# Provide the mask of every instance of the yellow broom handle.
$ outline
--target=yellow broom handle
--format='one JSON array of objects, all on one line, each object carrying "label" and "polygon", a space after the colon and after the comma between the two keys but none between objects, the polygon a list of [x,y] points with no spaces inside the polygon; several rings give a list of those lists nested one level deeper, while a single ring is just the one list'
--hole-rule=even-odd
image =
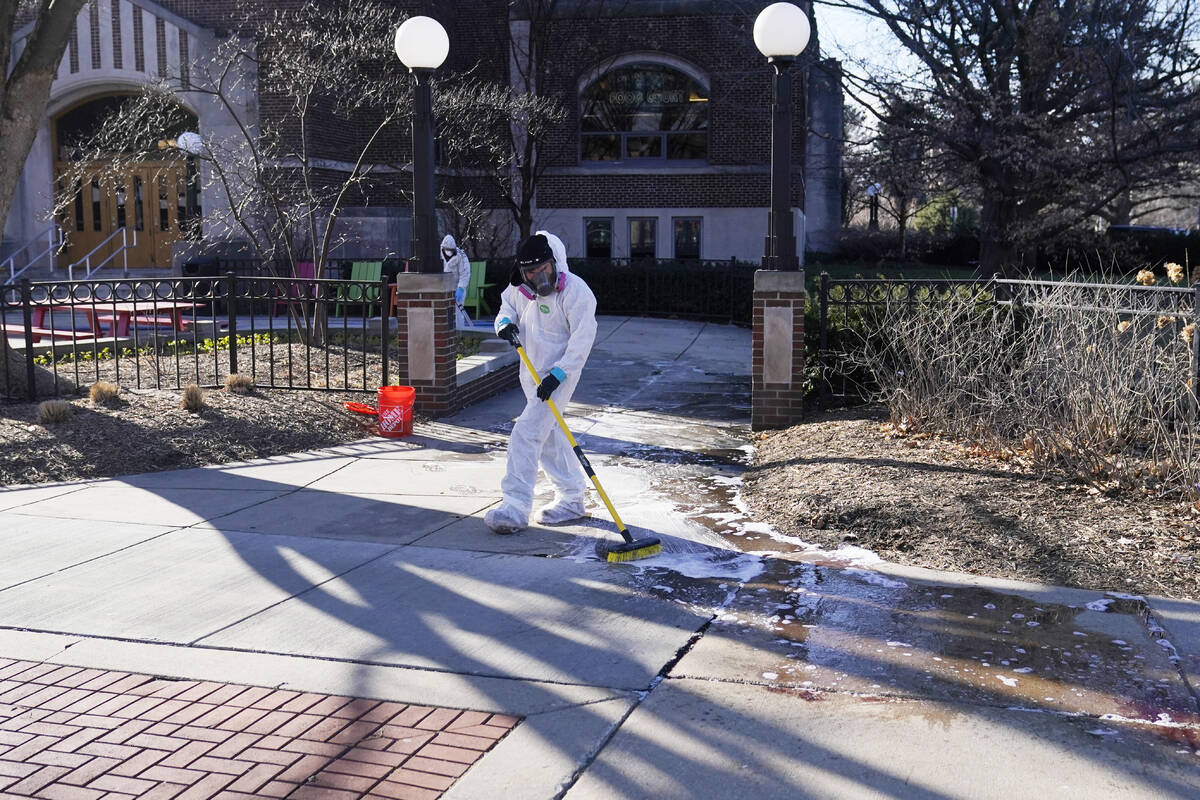
[{"label": "yellow broom handle", "polygon": [[[630,539],[627,529],[600,483],[591,466],[571,432],[553,400],[548,398],[546,402],[585,470],[610,513],[618,529],[626,539]],[[522,346],[516,346],[517,351],[531,375],[537,384],[541,384],[541,379]]]}]

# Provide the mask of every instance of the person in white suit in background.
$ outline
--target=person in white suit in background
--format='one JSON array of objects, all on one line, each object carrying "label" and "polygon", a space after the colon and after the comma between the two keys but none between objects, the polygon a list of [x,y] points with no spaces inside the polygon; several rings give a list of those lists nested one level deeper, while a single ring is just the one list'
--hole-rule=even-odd
[{"label": "person in white suit in background", "polygon": [[470,281],[471,273],[471,265],[466,253],[458,247],[453,235],[447,234],[441,242],[441,255],[445,272],[455,272],[457,276],[455,298],[457,312],[456,317],[458,327],[470,327],[471,323],[464,306],[466,291]]}]

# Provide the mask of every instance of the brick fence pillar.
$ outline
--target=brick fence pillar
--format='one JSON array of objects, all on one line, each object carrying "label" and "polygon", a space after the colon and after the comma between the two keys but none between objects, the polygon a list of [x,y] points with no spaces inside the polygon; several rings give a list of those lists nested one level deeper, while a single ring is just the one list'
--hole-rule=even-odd
[{"label": "brick fence pillar", "polygon": [[805,380],[805,342],[804,327],[806,294],[804,271],[760,271],[755,272],[753,300],[752,377],[752,429],[757,430],[783,428],[798,422],[802,417]]},{"label": "brick fence pillar", "polygon": [[397,275],[396,309],[399,355],[396,360],[396,383],[416,388],[415,410],[435,417],[454,412],[457,384],[457,335],[455,327],[454,293],[456,286],[455,273],[401,273]]}]

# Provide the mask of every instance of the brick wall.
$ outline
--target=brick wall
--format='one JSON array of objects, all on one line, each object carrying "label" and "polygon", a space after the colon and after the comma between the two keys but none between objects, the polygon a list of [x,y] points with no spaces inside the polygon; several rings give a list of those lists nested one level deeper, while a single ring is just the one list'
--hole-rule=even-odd
[{"label": "brick wall", "polygon": [[756,273],[753,300],[752,369],[752,430],[786,428],[802,419],[805,376],[805,354],[804,313],[806,297],[803,272],[778,272],[761,270]]},{"label": "brick wall", "polygon": [[460,410],[519,385],[519,377],[520,363],[518,362],[503,367],[473,380],[457,388],[454,400],[454,410]]},{"label": "brick wall", "polygon": [[[637,175],[573,174],[544,176],[539,185],[539,206],[556,208],[651,207],[674,206],[699,207],[762,207],[769,197],[769,170],[765,165],[760,173],[719,174],[709,173],[674,175],[655,174]],[[802,181],[793,179],[794,201],[802,196]]]},{"label": "brick wall", "polygon": [[[587,170],[545,175],[539,185],[539,205],[545,208],[615,207],[760,207],[768,196],[769,174],[771,71],[752,43],[754,16],[767,2],[745,4],[739,10],[729,3],[678,0],[674,2],[560,3],[557,17],[545,22],[551,54],[539,84],[541,92],[558,98],[569,115],[549,136],[541,154],[551,168],[579,168],[579,83],[617,56],[635,52],[658,53],[687,61],[709,78],[708,158],[687,174],[663,174],[651,164],[640,174],[620,174],[601,165],[587,165]],[[471,72],[476,78],[499,83],[509,82],[509,3],[505,0],[457,0],[453,5],[427,0],[390,0],[397,13],[420,13],[436,17],[447,28],[452,48],[442,74]],[[339,120],[322,107],[312,117],[316,156],[340,160],[353,159],[371,125],[369,119]],[[162,5],[197,23],[220,30],[242,0],[163,0]],[[407,122],[395,125],[380,138],[370,160],[404,165],[410,158],[410,130]],[[407,173],[389,173],[350,204],[397,205],[412,181]],[[486,179],[441,177],[442,189],[452,194],[468,189],[488,209],[505,208],[505,200]],[[378,66],[381,81],[407,78],[389,46]],[[794,165],[805,163],[806,127],[799,112],[793,134]],[[799,69],[794,71],[793,101],[797,109],[805,108],[806,80]],[[282,113],[282,99],[261,95],[260,106],[264,119]],[[793,204],[804,209],[804,181],[793,179]],[[709,168],[724,166],[751,169],[725,174]],[[303,0],[288,0],[274,5],[304,6]]]},{"label": "brick wall", "polygon": [[404,273],[397,276],[398,288],[396,301],[397,335],[401,347],[395,365],[395,379],[398,384],[416,388],[416,410],[434,416],[442,416],[455,410],[457,343],[454,327],[455,311],[453,298],[454,276],[449,273],[428,274]]}]

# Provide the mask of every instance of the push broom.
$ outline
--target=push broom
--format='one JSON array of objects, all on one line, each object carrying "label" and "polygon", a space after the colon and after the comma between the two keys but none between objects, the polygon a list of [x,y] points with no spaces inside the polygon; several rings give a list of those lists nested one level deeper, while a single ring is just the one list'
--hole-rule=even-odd
[{"label": "push broom", "polygon": [[[655,555],[661,552],[661,540],[652,536],[635,540],[621,519],[582,450],[566,424],[553,399],[548,398],[546,402],[571,446],[581,465],[593,484],[608,510],[624,543],[619,545],[598,545],[598,552],[602,553],[607,561],[613,563],[637,560]],[[541,378],[517,338],[514,334],[513,343],[524,364],[537,384],[541,384]]]}]

